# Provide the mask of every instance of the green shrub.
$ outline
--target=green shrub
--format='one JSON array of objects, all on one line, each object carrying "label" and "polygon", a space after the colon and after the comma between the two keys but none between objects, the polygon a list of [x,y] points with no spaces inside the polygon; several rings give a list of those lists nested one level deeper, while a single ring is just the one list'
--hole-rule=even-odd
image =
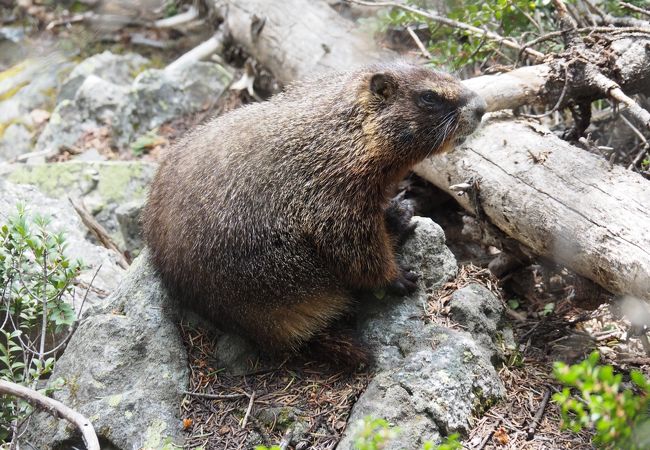
[{"label": "green shrub", "polygon": [[[16,214],[0,226],[0,378],[9,381],[34,388],[39,380],[47,378],[53,369],[57,347],[47,348],[56,341],[55,337],[70,331],[76,317],[74,309],[65,299],[73,295],[74,289],[72,282],[82,267],[81,261],[71,261],[64,255],[65,239],[63,234],[50,232],[48,219],[39,216],[29,217],[24,206],[19,205]],[[5,424],[15,423],[32,410],[26,402],[4,396],[0,398],[0,423]],[[0,424],[0,442],[10,437],[10,430]]]},{"label": "green shrub", "polygon": [[[455,70],[468,64],[484,62],[496,54],[500,63],[512,62],[518,57],[517,51],[505,48],[498,43],[468,31],[443,25],[420,15],[398,8],[392,8],[380,17],[379,31],[410,26],[417,28],[424,25],[428,29],[429,39],[424,43],[432,57],[432,63],[450,70]],[[536,33],[540,19],[550,30],[551,11],[550,0],[496,0],[490,1],[476,0],[460,1],[448,0],[447,18],[482,29],[494,32],[503,37],[514,37],[519,41],[521,36]],[[418,8],[419,1],[409,0],[405,3]],[[503,60],[504,56],[511,61]]]},{"label": "green shrub", "polygon": [[594,442],[599,448],[639,450],[643,448],[650,448],[650,422],[648,416],[650,393],[650,383],[638,370],[630,373],[632,387],[624,388],[622,375],[614,373],[612,366],[598,364],[599,360],[598,352],[594,352],[583,362],[570,366],[560,362],[555,363],[554,376],[565,386],[561,392],[554,394],[553,398],[561,407],[563,426],[577,432],[586,427],[595,431]]},{"label": "green shrub", "polygon": [[[449,70],[456,70],[466,65],[475,63],[482,66],[497,65],[510,65],[519,60],[519,51],[508,47],[471,31],[441,24],[422,15],[408,11],[398,7],[393,7],[380,14],[379,19],[374,24],[370,23],[376,31],[384,32],[389,29],[397,29],[409,26],[418,29],[426,28],[428,39],[423,43],[431,55],[431,62]],[[558,29],[552,0],[469,0],[465,1],[453,0],[446,0],[448,18],[483,30],[489,31],[523,44]],[[618,0],[605,0],[598,5],[602,12],[618,16],[641,17],[637,14],[623,8]],[[563,50],[563,44],[560,38],[543,40],[534,48],[545,53],[557,52]],[[419,0],[407,0],[405,4],[420,10],[426,9]],[[586,14],[593,14],[586,8],[577,8],[585,22],[590,21]],[[631,0],[630,3],[647,8],[647,0]],[[566,3],[578,3],[571,0]],[[371,22],[375,19],[369,19],[365,22]]]}]

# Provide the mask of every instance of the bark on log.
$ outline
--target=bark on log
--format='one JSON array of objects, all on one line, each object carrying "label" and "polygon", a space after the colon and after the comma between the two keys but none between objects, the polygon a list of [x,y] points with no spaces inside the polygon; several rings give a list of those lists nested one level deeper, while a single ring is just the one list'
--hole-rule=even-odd
[{"label": "bark on log", "polygon": [[[533,249],[537,253],[555,260],[617,294],[631,294],[650,301],[650,185],[641,176],[617,166],[611,167],[602,159],[562,141],[544,129],[519,120],[494,119],[487,122],[481,130],[460,148],[446,155],[428,159],[416,167],[417,173],[453,195],[449,187],[473,177],[480,178],[480,204],[489,220],[506,233]],[[455,197],[469,212],[474,210],[467,196]]]},{"label": "bark on log", "polygon": [[[619,168],[611,168],[601,159],[563,141],[533,125],[508,120],[490,123],[466,145],[446,156],[427,160],[415,168],[416,172],[442,189],[476,176],[481,180],[481,202],[488,219],[509,235],[532,248],[536,253],[555,259],[616,294],[630,294],[650,300],[650,186],[642,177]],[[218,4],[227,6],[226,22],[235,41],[267,67],[285,84],[319,70],[345,70],[357,64],[376,62],[383,58],[369,37],[358,34],[349,22],[327,9],[325,2],[298,0],[284,1],[282,9],[261,0],[218,0]],[[518,69],[509,73],[479,77],[465,82],[487,99],[490,110],[513,108],[541,100],[552,105],[558,100],[563,86],[562,80],[548,75],[563,73],[557,68],[544,64]],[[650,91],[650,52],[646,52],[647,39],[614,42],[611,47],[618,52],[616,80],[630,93]],[[264,27],[258,35],[251,31],[256,18],[267,18]],[[465,198],[456,197],[465,208],[474,211]],[[594,94],[587,89],[579,95],[589,96]],[[324,53],[322,43],[331,50]]]}]

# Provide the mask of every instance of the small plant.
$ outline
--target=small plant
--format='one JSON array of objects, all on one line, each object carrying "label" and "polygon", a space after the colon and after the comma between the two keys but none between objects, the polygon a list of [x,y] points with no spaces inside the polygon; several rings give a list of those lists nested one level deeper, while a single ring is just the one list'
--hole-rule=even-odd
[{"label": "small plant", "polygon": [[355,448],[359,450],[376,450],[384,448],[385,444],[398,436],[398,430],[390,425],[385,419],[379,419],[370,417],[366,417],[363,422],[362,425],[355,438]]},{"label": "small plant", "polygon": [[630,375],[633,387],[625,388],[620,374],[614,374],[612,366],[598,364],[600,355],[594,351],[586,360],[573,366],[558,362],[554,365],[554,375],[565,386],[561,392],[554,394],[553,398],[561,407],[563,426],[577,433],[585,427],[595,430],[594,443],[601,448],[638,450],[648,447],[650,436],[648,410],[650,406],[650,383],[639,371],[633,371]]},{"label": "small plant", "polygon": [[[384,14],[380,19],[379,31],[384,31],[389,28],[412,27],[418,29],[426,28],[428,32],[428,40],[425,44],[432,57],[431,63],[454,70],[473,63],[482,63],[496,57],[500,63],[510,63],[518,58],[517,52],[511,52],[491,40],[466,30],[445,26],[420,15],[400,8],[393,8]],[[533,34],[539,31],[541,21],[550,28],[551,12],[550,0],[502,0],[490,1],[472,0],[461,2],[451,0],[446,2],[448,6],[447,18],[481,29],[492,31],[506,38]],[[405,3],[418,8],[421,2],[410,0]]]},{"label": "small plant", "polygon": [[[75,296],[72,282],[82,268],[81,261],[71,261],[64,255],[65,239],[63,234],[50,232],[48,219],[38,216],[29,219],[24,206],[19,205],[16,214],[0,226],[0,378],[29,387],[35,388],[38,381],[49,376],[54,366],[56,353],[67,340],[64,333],[71,333],[76,317],[74,309],[66,299]],[[23,401],[7,397],[0,397],[0,423],[9,425],[0,425],[0,441],[6,441],[16,430],[19,423],[31,410],[31,406]]]},{"label": "small plant", "polygon": [[[471,0],[465,1],[445,0],[447,12],[443,15],[457,24],[442,23],[424,15],[398,7],[394,7],[381,14],[376,23],[366,21],[375,31],[384,32],[389,29],[402,29],[408,27],[419,32],[422,36],[424,45],[431,56],[431,62],[452,71],[457,70],[467,65],[475,64],[482,67],[517,64],[521,57],[518,50],[500,44],[498,40],[487,38],[480,31],[491,32],[501,37],[517,42],[521,46],[557,29],[557,24],[552,0]],[[622,7],[618,0],[605,0],[598,5],[602,11],[616,16],[637,17],[638,13],[634,13]],[[534,47],[545,53],[559,52],[564,48],[560,39],[544,39]],[[404,5],[428,13],[426,3],[419,0],[405,0]],[[630,3],[647,8],[647,0],[631,0]],[[585,12],[585,19],[592,12]]]}]

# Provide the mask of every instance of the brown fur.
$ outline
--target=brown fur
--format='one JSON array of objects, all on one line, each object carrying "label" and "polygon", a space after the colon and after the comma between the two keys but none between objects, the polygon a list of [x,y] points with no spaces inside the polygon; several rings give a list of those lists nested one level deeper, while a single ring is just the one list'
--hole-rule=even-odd
[{"label": "brown fur", "polygon": [[[351,307],[353,290],[387,287],[404,276],[394,257],[397,237],[388,230],[384,215],[390,188],[418,161],[451,145],[457,137],[470,133],[477,125],[464,120],[460,110],[477,96],[447,74],[399,63],[390,65],[368,67],[354,72],[330,75],[296,85],[267,102],[246,106],[217,118],[189,133],[167,153],[153,182],[143,219],[145,237],[155,264],[172,293],[186,305],[202,313],[221,326],[243,334],[270,350],[296,350]],[[441,100],[440,108],[424,110],[417,97],[424,90],[434,91]]]}]

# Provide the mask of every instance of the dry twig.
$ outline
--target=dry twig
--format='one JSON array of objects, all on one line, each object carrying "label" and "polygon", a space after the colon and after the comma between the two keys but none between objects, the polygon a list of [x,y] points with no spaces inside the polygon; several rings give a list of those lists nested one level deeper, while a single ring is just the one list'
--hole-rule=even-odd
[{"label": "dry twig", "polygon": [[66,420],[76,427],[80,432],[88,450],[100,450],[99,442],[95,433],[92,423],[84,416],[60,402],[45,396],[29,388],[10,382],[4,380],[0,380],[0,394],[5,394],[20,398],[24,400],[36,408],[40,409],[57,418],[61,418]]},{"label": "dry twig", "polygon": [[123,269],[128,269],[130,263],[126,256],[122,252],[104,228],[87,210],[83,202],[80,198],[75,199],[68,197],[70,202],[82,221],[93,235],[95,235],[104,247],[114,251],[118,257],[118,263]]},{"label": "dry twig", "polygon": [[641,107],[638,103],[624,93],[618,84],[601,73],[597,68],[590,64],[585,67],[585,74],[592,83],[596,87],[606,96],[622,104],[628,108],[629,113],[642,123],[645,129],[650,130],[650,112]]},{"label": "dry twig", "polygon": [[192,4],[188,9],[188,10],[182,13],[169,17],[155,21],[154,24],[157,28],[171,28],[188,23],[198,18],[199,12],[197,8]]},{"label": "dry twig", "polygon": [[631,4],[626,2],[620,2],[620,4],[623,8],[628,9],[634,12],[650,17],[650,11]]},{"label": "dry twig", "polygon": [[214,400],[236,400],[247,397],[250,397],[250,395],[246,393],[238,394],[212,394],[193,392],[187,391],[183,391],[183,394],[197,397],[209,399]]},{"label": "dry twig", "polygon": [[536,413],[530,425],[527,430],[527,439],[530,440],[534,438],[537,428],[545,411],[547,405],[551,395],[551,389],[547,387],[544,393],[544,395]]},{"label": "dry twig", "polygon": [[242,423],[241,427],[244,428],[246,427],[250,413],[251,413],[255,398],[255,392],[254,390],[250,396],[249,404],[244,417]]},{"label": "dry twig", "polygon": [[430,60],[432,59],[432,55],[431,54],[424,45],[417,35],[409,25],[406,29],[409,34],[412,38],[420,50],[423,56]]},{"label": "dry twig", "polygon": [[223,49],[224,43],[224,32],[220,29],[211,37],[187,52],[168,65],[165,70],[169,72],[185,68],[195,62],[207,57],[216,52],[218,53]]}]

